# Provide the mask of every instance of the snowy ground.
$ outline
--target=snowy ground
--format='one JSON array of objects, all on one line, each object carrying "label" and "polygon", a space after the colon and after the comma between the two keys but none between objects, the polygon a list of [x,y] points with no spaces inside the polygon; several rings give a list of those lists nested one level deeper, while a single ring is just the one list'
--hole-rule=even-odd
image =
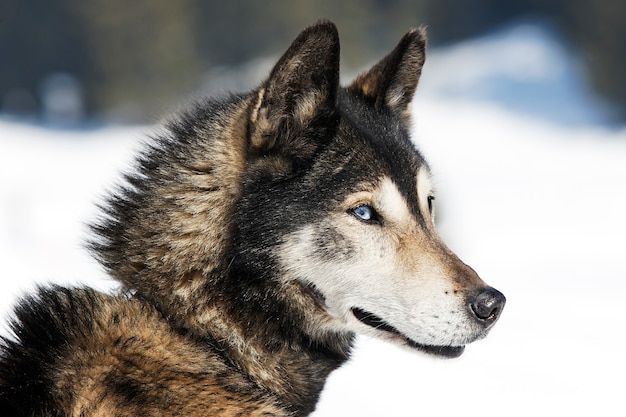
[{"label": "snowy ground", "polygon": [[[531,41],[519,34],[499,33],[498,40],[511,36],[510,44],[485,40],[464,44],[434,56],[425,71],[415,108],[416,122],[415,139],[432,165],[439,193],[437,200],[440,232],[449,245],[488,282],[506,294],[508,302],[502,317],[488,338],[469,346],[461,358],[441,361],[370,339],[359,338],[353,360],[331,376],[315,416],[413,416],[417,415],[468,416],[584,415],[621,416],[626,410],[622,400],[626,371],[624,352],[626,321],[626,157],[626,129],[599,125],[602,118],[584,106],[591,106],[573,77],[540,72],[540,68],[569,67],[563,59],[544,67],[541,60],[555,57],[553,46],[542,37]],[[128,163],[142,136],[142,128],[110,128],[87,131],[48,130],[0,120],[0,314],[5,318],[18,294],[39,282],[86,282],[101,289],[113,286],[81,247],[85,234],[84,224],[95,216],[94,205]],[[525,91],[526,107],[517,105],[513,96],[479,96],[465,90],[471,79],[459,86],[459,75],[474,71],[474,81],[502,80],[502,71],[496,75],[480,73],[480,68],[492,68],[505,59],[497,47],[507,50],[517,45],[525,54],[510,54],[537,58],[528,65],[500,65],[514,75],[508,77],[507,91]],[[435,89],[444,75],[458,84]],[[553,90],[557,80],[568,95]],[[543,106],[549,100],[555,115]]]}]

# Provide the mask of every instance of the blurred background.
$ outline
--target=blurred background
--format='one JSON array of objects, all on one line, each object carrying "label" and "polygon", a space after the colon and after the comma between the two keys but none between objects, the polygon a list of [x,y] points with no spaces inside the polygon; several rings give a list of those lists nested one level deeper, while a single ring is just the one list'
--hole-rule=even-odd
[{"label": "blurred background", "polygon": [[606,118],[612,122],[626,121],[626,36],[626,2],[619,0],[409,0],[318,0],[276,0],[264,2],[233,0],[226,2],[207,0],[54,0],[1,0],[0,8],[0,113],[26,119],[69,123],[120,122],[131,123],[146,122],[165,112],[183,97],[223,90],[246,88],[259,80],[256,70],[269,58],[276,57],[301,29],[323,16],[338,23],[342,39],[344,68],[357,70],[385,51],[410,27],[428,25],[431,48],[435,48],[493,32],[515,21],[530,20],[552,32],[552,36],[566,49],[574,52],[586,84],[603,104]]},{"label": "blurred background", "polygon": [[445,242],[486,281],[508,296],[501,320],[486,339],[469,346],[461,358],[444,362],[379,341],[359,336],[352,361],[331,375],[314,416],[481,416],[496,412],[508,416],[625,416],[623,393],[626,382],[626,301],[626,2],[622,0],[418,0],[320,1],[82,0],[0,0],[0,334],[10,334],[6,319],[18,297],[36,285],[50,282],[87,285],[108,291],[116,287],[85,250],[86,227],[98,214],[96,205],[132,164],[132,157],[160,118],[198,97],[256,86],[302,28],[325,16],[336,22],[341,36],[343,83],[387,53],[410,27],[427,25],[430,40],[427,58],[414,104],[414,140],[432,167],[437,194],[437,227]]}]

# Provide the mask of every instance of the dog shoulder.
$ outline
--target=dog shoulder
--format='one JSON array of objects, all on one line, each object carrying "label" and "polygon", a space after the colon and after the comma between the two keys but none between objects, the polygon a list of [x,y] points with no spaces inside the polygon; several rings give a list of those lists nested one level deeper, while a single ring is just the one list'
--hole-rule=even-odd
[{"label": "dog shoulder", "polygon": [[209,409],[219,416],[244,415],[286,416],[290,414],[282,409],[274,398],[261,391],[204,344],[184,338],[173,331],[157,311],[143,302],[126,296],[110,296],[87,289],[71,289],[56,286],[40,289],[35,295],[26,296],[17,307],[12,327],[13,336],[3,338],[0,343],[0,408],[10,416],[45,415],[52,409],[64,415],[160,415],[204,415]]}]

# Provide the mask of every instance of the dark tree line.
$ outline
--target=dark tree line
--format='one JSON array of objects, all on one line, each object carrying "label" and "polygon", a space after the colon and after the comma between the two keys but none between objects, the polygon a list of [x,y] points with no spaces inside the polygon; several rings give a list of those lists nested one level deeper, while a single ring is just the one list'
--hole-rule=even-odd
[{"label": "dark tree line", "polygon": [[[594,85],[598,92],[626,109],[626,28],[623,22],[626,11],[624,0],[473,0],[345,0],[276,0],[261,2],[237,0],[224,1],[202,0],[0,0],[0,110],[25,113],[36,112],[41,104],[41,91],[47,78],[54,73],[70,73],[81,85],[88,115],[116,115],[130,121],[137,121],[165,110],[172,102],[195,91],[209,70],[217,66],[236,66],[255,58],[280,53],[300,29],[321,17],[329,17],[338,24],[342,38],[342,56],[347,67],[359,67],[388,48],[410,27],[427,24],[431,44],[444,44],[487,31],[511,19],[527,16],[537,16],[551,20],[562,34],[580,48],[593,76]],[[621,111],[621,121],[626,121],[626,111]]]}]

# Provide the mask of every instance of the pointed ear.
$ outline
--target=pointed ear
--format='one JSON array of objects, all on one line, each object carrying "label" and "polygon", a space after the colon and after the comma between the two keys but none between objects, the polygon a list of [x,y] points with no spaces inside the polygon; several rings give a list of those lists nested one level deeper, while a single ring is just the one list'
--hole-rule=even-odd
[{"label": "pointed ear", "polygon": [[394,50],[377,63],[368,71],[362,74],[348,87],[349,91],[359,93],[373,102],[375,106],[386,106],[404,119],[407,126],[410,122],[412,100],[418,83],[425,60],[426,33],[424,28],[410,30],[400,41]]},{"label": "pointed ear", "polygon": [[305,159],[313,155],[319,147],[324,138],[329,138],[329,129],[335,129],[337,122],[337,99],[339,84],[339,40],[337,30],[333,22],[322,21],[305,29],[294,41],[272,70],[268,79],[258,91],[250,116],[250,144],[253,154],[266,156],[270,154],[288,158]]}]

